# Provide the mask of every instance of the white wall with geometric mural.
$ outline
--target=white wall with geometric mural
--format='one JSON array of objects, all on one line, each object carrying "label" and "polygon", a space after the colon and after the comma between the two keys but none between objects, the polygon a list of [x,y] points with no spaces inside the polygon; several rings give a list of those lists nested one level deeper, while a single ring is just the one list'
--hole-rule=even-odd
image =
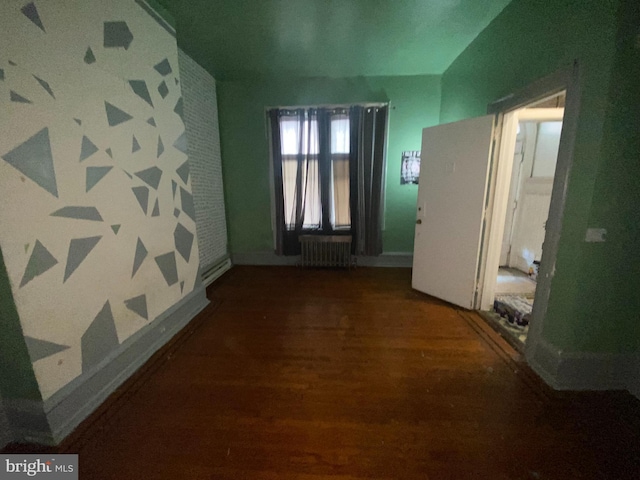
[{"label": "white wall with geometric mural", "polygon": [[193,291],[198,275],[198,256],[193,199],[191,192],[175,39],[133,0],[93,0],[33,1],[3,0],[0,6],[0,210],[0,242],[22,326],[40,390],[45,400],[73,379],[96,370],[121,343]]}]

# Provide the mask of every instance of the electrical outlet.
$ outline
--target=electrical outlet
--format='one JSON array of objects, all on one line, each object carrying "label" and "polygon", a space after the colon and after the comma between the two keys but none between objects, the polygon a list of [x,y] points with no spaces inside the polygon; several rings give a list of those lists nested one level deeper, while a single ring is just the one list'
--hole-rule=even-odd
[{"label": "electrical outlet", "polygon": [[606,242],[606,236],[607,230],[603,228],[590,228],[586,229],[585,242],[591,242],[589,243],[600,242]]}]

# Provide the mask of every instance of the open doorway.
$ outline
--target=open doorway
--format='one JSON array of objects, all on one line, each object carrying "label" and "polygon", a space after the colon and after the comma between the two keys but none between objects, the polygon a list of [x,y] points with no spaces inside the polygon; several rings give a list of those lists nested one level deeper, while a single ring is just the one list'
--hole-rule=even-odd
[{"label": "open doorway", "polygon": [[[493,242],[500,242],[499,264],[497,271],[487,272],[488,282],[494,277],[493,296],[489,309],[484,311],[484,317],[496,328],[517,348],[522,351],[526,341],[534,304],[538,275],[550,206],[563,122],[566,95],[564,91],[550,97],[528,105],[511,112],[502,137],[510,146],[509,139],[513,140],[514,132],[506,132],[507,128],[515,129],[515,147],[510,155],[500,156],[498,162],[511,162],[511,176],[508,187],[496,193],[507,197],[503,232],[501,238],[494,237]],[[486,289],[491,290],[491,285],[485,285]]]},{"label": "open doorway", "polygon": [[[421,170],[416,209],[412,279],[412,288],[466,309],[490,312],[495,302],[500,267],[505,266],[522,274],[522,278],[533,281],[531,324],[515,335],[503,335],[523,352],[527,362],[538,362],[536,355],[541,348],[546,348],[542,334],[555,270],[577,125],[580,93],[578,64],[574,63],[490,104],[488,114],[423,129]],[[545,192],[546,200],[536,199],[546,207],[536,210],[539,220],[527,221],[527,213],[509,212],[510,228],[506,230],[512,179],[515,175],[515,187],[523,193],[529,189]],[[556,163],[539,160],[534,173],[535,149],[538,138],[550,134],[553,130],[561,132],[558,146],[547,150],[555,150]],[[534,147],[531,168],[519,166],[518,174],[514,173],[514,160],[518,138],[518,126],[523,136],[532,131],[527,140]],[[535,235],[518,234],[518,221],[526,227],[536,223],[543,226]],[[525,247],[538,235],[533,253],[524,254]],[[503,256],[503,245],[512,251]],[[556,110],[555,117],[549,118],[550,110]],[[562,122],[550,126],[544,122]],[[556,113],[564,107],[564,115]],[[526,151],[521,149],[522,161]]]}]

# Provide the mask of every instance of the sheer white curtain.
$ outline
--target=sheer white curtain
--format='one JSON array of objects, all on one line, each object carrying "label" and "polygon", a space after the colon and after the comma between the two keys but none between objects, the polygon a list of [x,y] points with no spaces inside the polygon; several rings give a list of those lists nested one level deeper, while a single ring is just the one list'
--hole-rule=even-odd
[{"label": "sheer white curtain", "polygon": [[[287,229],[292,230],[296,228],[296,222],[298,218],[298,209],[303,209],[302,228],[306,229],[319,228],[321,219],[321,208],[318,163],[318,153],[319,153],[317,120],[308,117],[304,118],[283,117],[280,121],[280,127],[282,162],[283,192],[284,199],[285,221]],[[298,189],[300,194],[298,198]]]},{"label": "sheer white curtain", "polygon": [[[314,115],[310,114],[303,119],[284,116],[280,120],[280,135],[282,159],[283,193],[286,227],[291,230],[296,228],[298,189],[300,190],[304,212],[302,229],[318,229],[322,227],[322,207],[319,165],[319,143],[318,122]],[[335,229],[349,229],[351,222],[349,186],[350,184],[349,155],[350,149],[350,130],[349,117],[347,113],[331,115],[330,142],[331,165],[330,170],[331,204],[325,207],[330,209],[331,227]]]},{"label": "sheer white curtain", "polygon": [[332,190],[331,221],[333,229],[342,229],[349,228],[351,224],[350,197],[350,169],[349,164],[350,142],[350,126],[348,113],[331,116],[331,184]]}]

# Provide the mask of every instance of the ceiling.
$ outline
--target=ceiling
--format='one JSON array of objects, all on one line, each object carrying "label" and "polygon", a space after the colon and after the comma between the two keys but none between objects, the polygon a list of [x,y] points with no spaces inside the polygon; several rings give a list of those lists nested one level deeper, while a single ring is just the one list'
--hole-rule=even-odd
[{"label": "ceiling", "polygon": [[441,74],[466,47],[511,0],[156,0],[172,14],[176,21],[179,45],[218,79],[241,78],[259,75],[280,76],[284,75],[346,77],[357,76]]}]

